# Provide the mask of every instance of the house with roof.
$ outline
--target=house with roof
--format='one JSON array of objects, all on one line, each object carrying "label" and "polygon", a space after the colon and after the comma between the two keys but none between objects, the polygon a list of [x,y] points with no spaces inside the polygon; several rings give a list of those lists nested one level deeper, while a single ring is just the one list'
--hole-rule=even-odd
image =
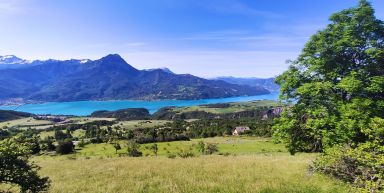
[{"label": "house with roof", "polygon": [[246,131],[250,130],[250,128],[246,126],[238,126],[234,128],[232,132],[232,135],[236,135],[236,136],[241,134],[245,132]]}]

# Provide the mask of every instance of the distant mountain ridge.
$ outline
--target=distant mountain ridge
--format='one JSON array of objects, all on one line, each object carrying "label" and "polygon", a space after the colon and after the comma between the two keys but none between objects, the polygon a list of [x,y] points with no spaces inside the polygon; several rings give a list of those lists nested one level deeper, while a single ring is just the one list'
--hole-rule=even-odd
[{"label": "distant mountain ridge", "polygon": [[221,80],[229,83],[241,85],[245,85],[257,87],[263,87],[272,92],[278,91],[280,90],[280,86],[275,83],[275,78],[253,78],[255,77],[249,78],[241,78],[229,76],[225,77],[218,77],[213,80]]},{"label": "distant mountain ridge", "polygon": [[176,74],[168,68],[164,67],[162,68],[157,68],[149,69],[145,69],[145,71],[150,71],[161,70],[168,73],[172,74]]},{"label": "distant mountain ridge", "polygon": [[5,101],[8,99],[21,98],[27,101],[45,102],[52,101],[104,100],[133,99],[143,99],[147,100],[158,99],[193,99],[214,98],[266,94],[270,92],[262,87],[255,87],[232,84],[218,80],[209,80],[186,74],[176,74],[168,72],[162,69],[144,70],[139,70],[126,63],[125,60],[116,54],[111,54],[97,60],[76,60],[74,59],[62,61],[57,60],[33,61],[25,65],[18,68],[8,68],[0,69],[0,101]]}]

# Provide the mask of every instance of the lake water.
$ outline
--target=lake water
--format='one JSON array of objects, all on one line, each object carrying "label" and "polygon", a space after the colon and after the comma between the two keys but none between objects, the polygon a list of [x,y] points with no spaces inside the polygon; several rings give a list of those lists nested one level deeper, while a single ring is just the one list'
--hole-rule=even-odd
[{"label": "lake water", "polygon": [[278,92],[274,92],[265,95],[249,96],[239,97],[219,98],[211,99],[189,100],[157,100],[153,101],[131,100],[102,101],[86,101],[64,102],[53,102],[37,104],[27,104],[19,106],[0,106],[0,109],[7,110],[14,110],[31,113],[38,114],[66,115],[84,116],[89,115],[93,112],[100,110],[107,110],[111,111],[120,109],[131,108],[144,108],[148,109],[150,113],[154,113],[159,109],[163,107],[172,106],[176,106],[180,107],[185,106],[192,106],[199,105],[220,103],[235,102],[243,102],[255,100],[277,100],[279,93]]}]

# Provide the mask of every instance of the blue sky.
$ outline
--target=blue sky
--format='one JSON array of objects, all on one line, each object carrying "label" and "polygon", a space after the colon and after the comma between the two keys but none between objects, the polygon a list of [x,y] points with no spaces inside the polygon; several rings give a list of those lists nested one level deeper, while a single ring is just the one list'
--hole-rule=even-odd
[{"label": "blue sky", "polygon": [[[286,60],[296,58],[305,43],[312,34],[326,26],[330,15],[335,12],[356,5],[357,0],[248,0],[73,0],[57,1],[35,0],[0,0],[0,55],[13,54],[26,59],[69,59],[73,58],[82,59],[86,58],[97,59],[109,53],[118,53],[130,64],[139,69],[167,67],[177,73],[189,73],[204,77],[227,76],[252,77],[271,77],[279,74],[287,68]],[[371,0],[378,18],[384,19],[384,0]]]}]

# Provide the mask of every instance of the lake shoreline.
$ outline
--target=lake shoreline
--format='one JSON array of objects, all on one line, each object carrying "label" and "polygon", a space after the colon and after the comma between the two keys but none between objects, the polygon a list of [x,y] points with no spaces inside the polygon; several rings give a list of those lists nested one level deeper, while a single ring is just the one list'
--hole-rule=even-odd
[{"label": "lake shoreline", "polygon": [[96,100],[80,101],[58,102],[30,103],[21,105],[17,105],[9,106],[0,105],[0,109],[5,110],[14,110],[36,114],[66,115],[81,116],[89,116],[92,112],[102,110],[114,111],[115,110],[129,108],[146,108],[151,114],[164,107],[175,106],[179,107],[200,105],[220,103],[239,102],[243,102],[255,100],[278,100],[278,92],[271,92],[270,94],[250,96],[244,96],[220,98],[213,98],[194,100],[179,100],[171,99],[161,100],[163,99],[155,100],[136,100],[132,99],[126,100]]}]

